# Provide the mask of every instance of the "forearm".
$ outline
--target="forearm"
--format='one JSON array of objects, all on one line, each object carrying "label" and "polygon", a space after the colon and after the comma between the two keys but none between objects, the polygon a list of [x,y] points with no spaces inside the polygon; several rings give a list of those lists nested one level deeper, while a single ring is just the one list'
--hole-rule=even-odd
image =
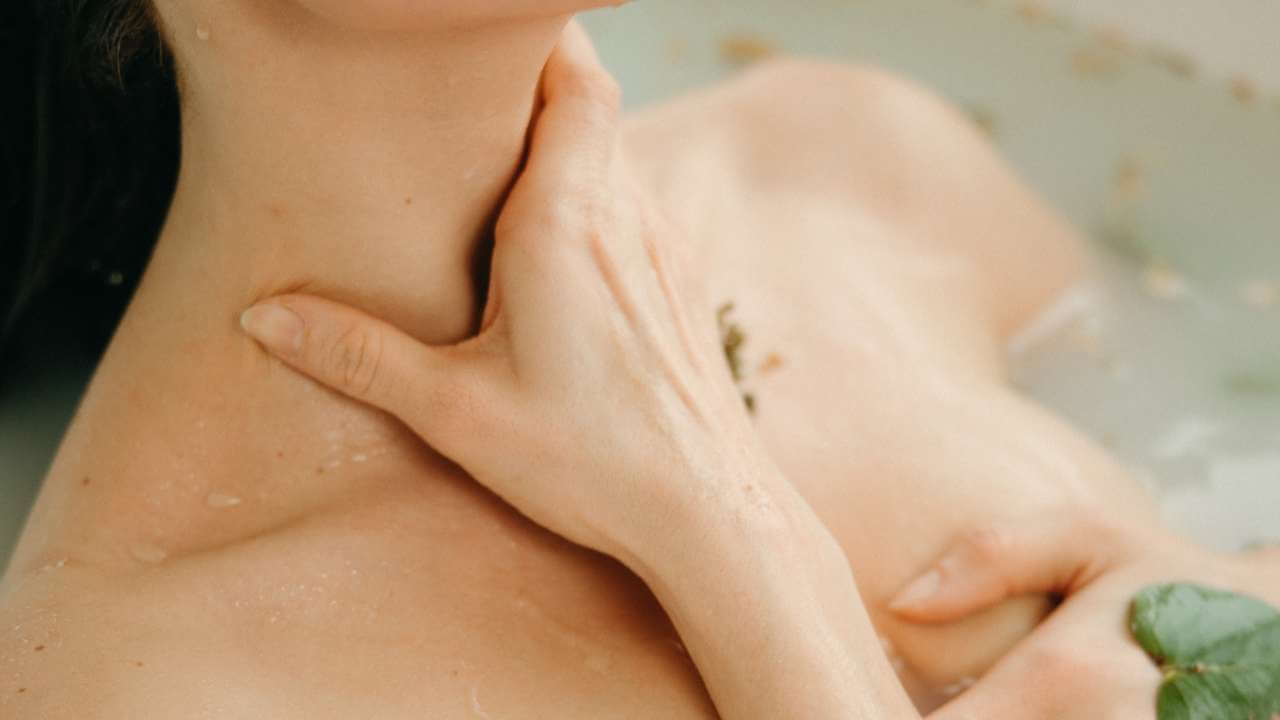
[{"label": "forearm", "polygon": [[804,502],[787,486],[773,493],[768,511],[744,513],[705,502],[662,539],[636,554],[635,567],[672,618],[722,717],[731,720],[784,717],[882,719],[918,718],[887,660],[862,603],[846,559],[834,539]]}]

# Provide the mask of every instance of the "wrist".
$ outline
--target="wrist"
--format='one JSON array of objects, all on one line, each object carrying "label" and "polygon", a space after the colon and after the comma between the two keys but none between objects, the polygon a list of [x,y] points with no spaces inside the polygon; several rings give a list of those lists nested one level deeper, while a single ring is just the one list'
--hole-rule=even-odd
[{"label": "wrist", "polygon": [[758,576],[772,565],[795,568],[795,563],[835,565],[847,573],[847,561],[833,537],[790,483],[772,468],[758,468],[750,472],[727,473],[711,482],[686,483],[660,500],[652,522],[643,519],[619,537],[617,558],[648,582],[677,583],[687,575],[705,575],[709,568],[740,569]]},{"label": "wrist", "polygon": [[630,553],[625,563],[646,583],[682,633],[723,626],[729,616],[738,616],[741,631],[790,628],[795,633],[797,625],[819,625],[830,619],[816,609],[822,596],[830,597],[834,588],[847,586],[848,596],[840,604],[839,615],[860,605],[846,557],[833,536],[789,484],[763,491],[757,487],[744,497],[701,497],[696,504],[683,507],[661,535]]},{"label": "wrist", "polygon": [[[644,580],[674,623],[724,717],[801,716],[815,718],[880,717],[918,718],[886,659],[863,606],[843,550],[806,503],[787,485],[744,509],[739,502],[708,501],[689,514],[661,546],[663,551],[638,554],[632,569]],[[733,693],[725,690],[729,683],[741,683]]]}]

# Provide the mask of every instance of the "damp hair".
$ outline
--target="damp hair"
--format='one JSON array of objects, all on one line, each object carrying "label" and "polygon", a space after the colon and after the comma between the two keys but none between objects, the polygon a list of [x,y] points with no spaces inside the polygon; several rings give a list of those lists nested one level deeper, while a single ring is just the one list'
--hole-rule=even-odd
[{"label": "damp hair", "polygon": [[172,59],[165,48],[148,0],[9,0],[0,11],[0,75],[11,99],[0,123],[0,181],[3,185],[0,226],[0,372],[24,351],[33,333],[55,327],[82,351],[97,356],[113,331],[154,246],[176,184],[179,150],[178,98]]}]

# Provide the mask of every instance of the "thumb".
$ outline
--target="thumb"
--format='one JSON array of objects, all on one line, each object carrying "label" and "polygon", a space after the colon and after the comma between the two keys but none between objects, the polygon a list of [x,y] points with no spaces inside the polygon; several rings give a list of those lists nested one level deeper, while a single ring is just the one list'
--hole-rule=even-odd
[{"label": "thumb", "polygon": [[463,362],[459,355],[462,346],[430,347],[388,324],[349,307],[310,296],[288,295],[271,298],[246,309],[239,320],[244,331],[273,355],[296,370],[341,393],[394,415],[433,445],[439,435],[466,418],[471,403],[467,399],[479,389],[480,383],[469,382],[473,365]]},{"label": "thumb", "polygon": [[1015,596],[1034,593],[1068,594],[1082,586],[1110,565],[1114,552],[1110,532],[1092,522],[1079,522],[1068,511],[1051,517],[1039,516],[1016,522],[999,522],[967,533],[928,570],[908,584],[888,605],[891,610],[904,618],[918,622],[948,622],[962,618]]}]

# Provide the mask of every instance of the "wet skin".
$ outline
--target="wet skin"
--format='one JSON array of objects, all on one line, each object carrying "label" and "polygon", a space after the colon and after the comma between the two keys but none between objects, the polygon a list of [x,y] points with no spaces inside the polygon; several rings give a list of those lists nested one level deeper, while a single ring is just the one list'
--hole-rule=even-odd
[{"label": "wet skin", "polygon": [[[147,332],[147,313],[164,304],[144,287],[84,400],[4,583],[0,653],[11,672],[0,687],[0,707],[33,717],[127,716],[198,717],[505,716],[707,717],[714,713],[664,614],[640,582],[611,560],[570,545],[524,520],[382,414],[349,402],[274,364],[230,327],[180,347]],[[1023,598],[955,626],[915,627],[890,619],[885,602],[964,530],[1005,514],[1081,504],[1150,523],[1150,504],[1101,451],[1008,388],[1003,375],[1004,342],[1076,278],[1080,264],[1075,236],[1012,178],[961,115],[920,90],[875,71],[777,62],[724,87],[631,117],[625,145],[633,173],[688,240],[689,300],[712,308],[730,300],[746,336],[744,384],[758,400],[757,423],[774,457],[840,540],[879,628],[903,660],[903,674],[920,695],[985,668],[1044,615],[1046,599]]]}]

